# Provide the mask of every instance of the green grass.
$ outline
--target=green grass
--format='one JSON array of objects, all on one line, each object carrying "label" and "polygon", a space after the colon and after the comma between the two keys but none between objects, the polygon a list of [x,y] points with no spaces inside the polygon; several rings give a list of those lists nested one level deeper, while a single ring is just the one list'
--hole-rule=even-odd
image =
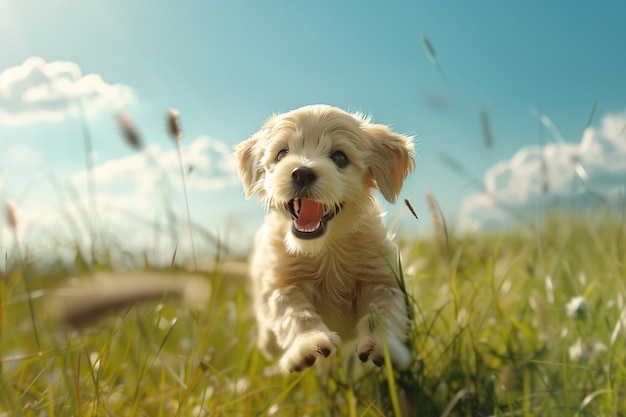
[{"label": "green grass", "polygon": [[[255,329],[245,282],[215,273],[203,274],[212,287],[211,298],[205,309],[195,310],[174,299],[140,303],[108,315],[89,328],[74,331],[47,317],[45,294],[71,272],[58,264],[41,269],[26,261],[21,268],[16,251],[7,249],[8,272],[0,278],[1,327],[0,332],[0,416],[342,416],[385,416],[408,410],[408,415],[433,416],[626,416],[626,296],[626,225],[606,212],[600,220],[556,215],[540,227],[528,227],[512,232],[449,238],[447,251],[432,243],[435,239],[400,239],[405,273],[404,279],[414,318],[410,341],[416,359],[411,371],[390,373],[389,369],[361,364],[347,348],[303,373],[284,376],[271,373],[271,365],[255,350]],[[587,309],[570,318],[565,305],[577,295],[585,298]],[[35,337],[25,282],[32,292],[32,307],[39,343]]]}]

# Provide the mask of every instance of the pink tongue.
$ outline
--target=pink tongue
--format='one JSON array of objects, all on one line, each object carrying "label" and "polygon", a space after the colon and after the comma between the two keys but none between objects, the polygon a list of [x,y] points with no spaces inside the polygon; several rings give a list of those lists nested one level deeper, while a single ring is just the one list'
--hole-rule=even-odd
[{"label": "pink tongue", "polygon": [[298,218],[295,221],[297,228],[303,230],[308,230],[315,229],[324,215],[325,210],[324,205],[318,202],[306,199],[300,199],[300,210],[298,214]]}]

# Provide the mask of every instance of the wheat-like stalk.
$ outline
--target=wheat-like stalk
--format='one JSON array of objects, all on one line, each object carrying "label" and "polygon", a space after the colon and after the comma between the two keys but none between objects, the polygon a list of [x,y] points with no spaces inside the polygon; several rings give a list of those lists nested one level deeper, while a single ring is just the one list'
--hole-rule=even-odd
[{"label": "wheat-like stalk", "polygon": [[14,202],[7,200],[4,206],[5,218],[6,222],[12,230],[16,235],[19,227],[19,221],[16,206]]},{"label": "wheat-like stalk", "polygon": [[90,240],[92,262],[96,262],[96,242],[99,241],[103,246],[102,237],[100,234],[99,228],[95,226],[98,216],[96,200],[96,187],[94,173],[94,159],[93,144],[91,132],[85,113],[82,101],[77,102],[80,111],[85,161],[85,166],[87,177],[87,190],[89,198],[89,210],[87,218]]},{"label": "wheat-like stalk", "polygon": [[182,140],[183,134],[182,128],[180,122],[179,116],[179,112],[175,109],[169,108],[166,113],[166,121],[168,134],[177,142]]},{"label": "wheat-like stalk", "polygon": [[119,126],[121,130],[122,135],[128,144],[133,148],[137,150],[141,150],[143,145],[142,142],[141,137],[137,130],[131,117],[126,113],[121,111],[116,114],[116,118]]},{"label": "wheat-like stalk", "polygon": [[181,147],[180,143],[183,137],[183,133],[179,117],[179,113],[176,109],[170,108],[166,111],[166,126],[168,134],[172,137],[176,144],[178,154],[181,178],[182,182],[186,206],[188,225],[195,272],[198,270],[196,256],[195,246],[193,234],[193,226],[191,220],[188,196],[187,192]]}]

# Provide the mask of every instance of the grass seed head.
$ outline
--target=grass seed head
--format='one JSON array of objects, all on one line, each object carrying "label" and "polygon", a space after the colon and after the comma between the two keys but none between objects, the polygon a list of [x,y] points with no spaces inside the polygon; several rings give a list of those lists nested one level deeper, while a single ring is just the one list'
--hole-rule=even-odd
[{"label": "grass seed head", "polygon": [[7,223],[13,231],[17,231],[19,226],[19,221],[17,213],[17,209],[15,204],[9,200],[5,202],[4,212],[5,210],[5,219]]},{"label": "grass seed head", "polygon": [[418,220],[420,220],[419,219],[413,207],[408,199],[404,199],[405,204],[413,216]]},{"label": "grass seed head", "polygon": [[116,118],[119,126],[121,130],[122,135],[129,145],[136,150],[140,150],[142,147],[142,142],[141,137],[138,132],[130,116],[126,113],[121,111],[116,114]]},{"label": "grass seed head", "polygon": [[435,49],[430,40],[426,35],[422,35],[421,40],[425,52],[428,58],[431,62],[436,62],[437,60],[437,55]]},{"label": "grass seed head", "polygon": [[169,108],[166,113],[166,122],[168,134],[176,141],[181,141],[183,136],[182,128],[180,123],[179,114],[177,110],[173,108]]}]

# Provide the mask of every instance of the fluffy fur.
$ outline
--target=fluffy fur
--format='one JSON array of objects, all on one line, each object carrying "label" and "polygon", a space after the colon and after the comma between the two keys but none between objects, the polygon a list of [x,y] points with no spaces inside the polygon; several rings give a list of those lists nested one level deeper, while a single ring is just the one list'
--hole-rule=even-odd
[{"label": "fluffy fur", "polygon": [[412,138],[391,132],[387,126],[370,123],[369,118],[326,105],[312,105],[270,118],[258,132],[235,147],[238,168],[247,199],[256,193],[268,210],[265,222],[256,234],[250,265],[250,272],[255,311],[258,323],[258,346],[268,357],[279,358],[279,365],[284,372],[299,371],[314,364],[318,357],[327,357],[344,340],[356,338],[356,354],[363,363],[369,360],[379,366],[384,362],[383,337],[394,365],[400,369],[410,366],[411,355],[405,344],[408,324],[405,301],[397,281],[397,251],[384,228],[374,191],[379,190],[388,202],[395,202],[404,180],[414,167]]}]

